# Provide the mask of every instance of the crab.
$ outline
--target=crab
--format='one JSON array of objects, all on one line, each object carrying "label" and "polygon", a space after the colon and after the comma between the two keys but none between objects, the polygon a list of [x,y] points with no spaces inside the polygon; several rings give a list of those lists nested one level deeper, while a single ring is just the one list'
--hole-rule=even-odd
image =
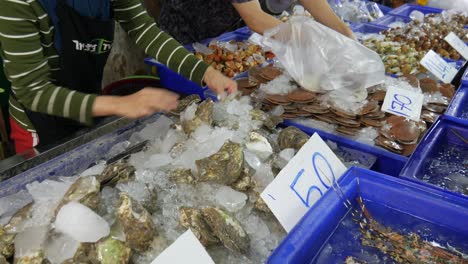
[{"label": "crab", "polygon": [[119,204],[117,208],[117,213],[118,219],[122,226],[124,234],[125,232],[126,242],[129,247],[139,252],[144,252],[149,248],[154,237],[157,233],[153,222],[151,216],[146,209],[124,192],[119,193]]},{"label": "crab", "polygon": [[237,181],[241,175],[244,164],[244,157],[243,150],[240,144],[234,143],[230,141],[227,141],[218,152],[206,158],[200,160],[196,160],[196,164],[199,174],[198,181],[203,182],[211,182],[229,185]]}]

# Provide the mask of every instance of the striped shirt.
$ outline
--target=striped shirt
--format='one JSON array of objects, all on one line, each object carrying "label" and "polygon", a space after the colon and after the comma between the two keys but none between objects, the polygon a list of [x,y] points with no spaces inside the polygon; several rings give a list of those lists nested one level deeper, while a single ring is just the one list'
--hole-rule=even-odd
[{"label": "striped shirt", "polygon": [[[88,125],[92,125],[92,106],[97,95],[77,92],[53,84],[60,74],[59,56],[53,44],[54,28],[51,20],[37,0],[0,0],[0,54],[3,58],[5,74],[12,84],[12,92],[17,101],[10,96],[9,108],[11,117],[25,129],[31,132],[36,132],[25,112],[23,106],[33,111],[73,119]],[[115,20],[128,32],[130,38],[150,56],[187,78],[202,85],[203,75],[209,66],[181,47],[179,43],[158,28],[154,22],[145,11],[139,0],[111,0]]]}]

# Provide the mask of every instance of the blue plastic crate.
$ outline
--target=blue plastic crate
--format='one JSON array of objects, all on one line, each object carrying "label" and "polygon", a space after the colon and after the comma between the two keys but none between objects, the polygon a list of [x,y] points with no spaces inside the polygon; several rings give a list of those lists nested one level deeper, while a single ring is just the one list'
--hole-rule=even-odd
[{"label": "blue plastic crate", "polygon": [[406,4],[401,6],[390,11],[388,14],[393,15],[398,15],[402,16],[409,17],[411,13],[412,12],[416,10],[421,12],[425,15],[430,14],[437,14],[442,12],[443,10],[438,8],[422,6],[413,4]]},{"label": "blue plastic crate", "polygon": [[144,128],[147,123],[154,122],[160,117],[159,113],[147,118],[137,120],[128,125],[113,132],[100,137],[43,163],[37,166],[15,176],[4,181],[0,182],[0,197],[8,196],[20,190],[25,188],[26,185],[35,181],[42,181],[48,178],[60,176],[72,176],[82,172],[105,157],[114,145],[129,139],[133,133],[139,131]]},{"label": "blue plastic crate", "polygon": [[[212,40],[216,40],[224,42],[231,41],[231,40],[242,41],[246,40],[252,35],[252,31],[247,27],[243,27],[231,32],[227,32],[217,37],[211,38],[206,39],[199,42],[200,43],[204,45],[208,45]],[[186,49],[193,52],[194,50],[192,43],[191,43],[184,46]]]},{"label": "blue plastic crate", "polygon": [[462,84],[468,86],[468,68],[467,68],[462,78]]},{"label": "blue plastic crate", "polygon": [[285,120],[283,124],[287,126],[294,126],[309,134],[317,133],[325,140],[329,140],[333,141],[342,146],[346,147],[367,153],[375,156],[377,159],[371,170],[393,176],[398,176],[408,160],[408,158],[388,151],[377,147],[368,145],[358,142],[352,140],[348,138],[319,130],[299,124],[290,120]]},{"label": "blue plastic crate", "polygon": [[460,195],[464,194],[468,195],[468,134],[468,122],[461,122],[459,120],[445,116],[441,116],[436,122],[421,141],[413,154],[401,172],[400,176],[405,178],[436,189],[445,189],[456,193]]},{"label": "blue plastic crate", "polygon": [[462,85],[457,91],[449,106],[446,111],[445,115],[456,118],[461,120],[458,122],[466,122],[467,127],[468,125],[468,85],[464,86]]},{"label": "blue plastic crate", "polygon": [[[429,188],[412,182],[362,169],[352,168],[343,175],[338,182],[347,198],[356,206],[356,197],[362,197],[366,206],[373,218],[396,231],[406,234],[412,231],[417,232],[425,241],[436,241],[445,246],[447,242],[463,252],[468,252],[468,226],[465,221],[468,217],[468,199],[442,191]],[[267,260],[268,264],[325,263],[344,263],[345,258],[350,255],[354,256],[368,263],[388,263],[374,259],[367,259],[362,249],[369,254],[376,254],[382,258],[383,254],[376,249],[362,246],[359,237],[358,224],[350,220],[350,212],[343,204],[343,200],[331,187],[322,197],[307,213],[282,242]]]},{"label": "blue plastic crate", "polygon": [[366,34],[379,33],[388,29],[390,29],[389,28],[385,26],[377,25],[367,23],[363,23],[361,24],[357,24],[352,26],[351,29],[354,32]]},{"label": "blue plastic crate", "polygon": [[395,22],[400,22],[407,23],[411,22],[411,19],[409,17],[399,16],[390,15],[386,15],[386,16],[380,18],[370,23],[383,26],[387,26],[387,27],[391,24]]}]

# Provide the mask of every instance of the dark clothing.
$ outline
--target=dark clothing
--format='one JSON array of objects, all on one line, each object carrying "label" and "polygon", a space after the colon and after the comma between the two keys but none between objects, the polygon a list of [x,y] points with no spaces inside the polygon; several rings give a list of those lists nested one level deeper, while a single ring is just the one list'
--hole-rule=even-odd
[{"label": "dark clothing", "polygon": [[228,31],[232,31],[244,25],[243,24],[240,16],[231,3],[239,3],[248,2],[252,0],[160,0],[161,4],[161,13],[159,19],[159,23],[160,27],[174,37],[175,39],[184,44],[196,42],[204,39],[218,36],[223,33]]}]

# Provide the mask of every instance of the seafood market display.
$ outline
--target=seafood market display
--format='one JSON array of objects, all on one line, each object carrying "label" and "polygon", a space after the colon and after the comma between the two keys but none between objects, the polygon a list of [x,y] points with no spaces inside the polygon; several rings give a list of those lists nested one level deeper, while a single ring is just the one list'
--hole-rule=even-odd
[{"label": "seafood market display", "polygon": [[367,47],[375,51],[381,56],[386,68],[386,73],[398,75],[423,73],[427,70],[418,63],[429,50],[433,50],[446,59],[457,60],[463,59],[460,54],[443,39],[452,31],[463,40],[468,43],[468,29],[463,27],[468,24],[468,16],[462,13],[454,13],[451,11],[447,11],[440,14],[432,14],[426,15],[423,21],[418,20],[414,20],[407,24],[402,23],[394,26],[396,27],[385,31],[379,35],[371,34],[367,36],[363,36],[363,44]]},{"label": "seafood market display", "polygon": [[[261,68],[255,67],[249,71],[249,77],[237,80],[239,88],[244,94],[248,94],[260,100],[263,111],[271,111],[274,107],[281,106],[281,117],[287,119],[298,119],[299,123],[330,132],[339,134],[357,139],[361,138],[364,143],[375,144],[393,152],[407,156],[411,154],[427,129],[428,125],[432,124],[445,110],[454,95],[454,87],[449,84],[441,84],[429,78],[418,80],[414,75],[405,75],[398,79],[387,77],[384,84],[367,89],[368,95],[367,100],[360,103],[350,103],[344,98],[335,98],[327,94],[314,93],[300,88],[288,75],[277,68],[269,66]],[[425,99],[420,121],[416,122],[382,112],[381,105],[385,97],[387,88],[392,86],[411,90],[423,94]]]},{"label": "seafood market display", "polygon": [[250,67],[260,65],[275,57],[273,53],[264,50],[261,46],[244,41],[237,42],[233,40],[228,42],[218,42],[216,41],[212,42],[206,47],[199,43],[194,44],[195,52],[195,56],[209,64],[229,77],[233,77],[237,74],[248,70]]},{"label": "seafood market display", "polygon": [[[277,246],[286,234],[259,195],[309,138],[305,133],[293,127],[277,130],[276,125],[282,120],[274,112],[268,113],[252,107],[250,98],[233,95],[221,103],[215,103],[209,99],[202,102],[198,96],[189,96],[183,99],[178,109],[174,110],[173,117],[160,116],[156,122],[148,124],[143,130],[134,133],[124,145],[129,146],[146,140],[150,142],[146,149],[132,155],[127,159],[108,164],[101,162],[76,176],[66,177],[53,177],[43,181],[28,184],[26,189],[7,197],[0,198],[0,259],[1,263],[78,263],[151,263],[159,254],[188,229],[191,229],[216,263],[261,263]],[[358,165],[368,168],[373,164],[361,164],[352,151],[328,142],[347,166]]]}]

